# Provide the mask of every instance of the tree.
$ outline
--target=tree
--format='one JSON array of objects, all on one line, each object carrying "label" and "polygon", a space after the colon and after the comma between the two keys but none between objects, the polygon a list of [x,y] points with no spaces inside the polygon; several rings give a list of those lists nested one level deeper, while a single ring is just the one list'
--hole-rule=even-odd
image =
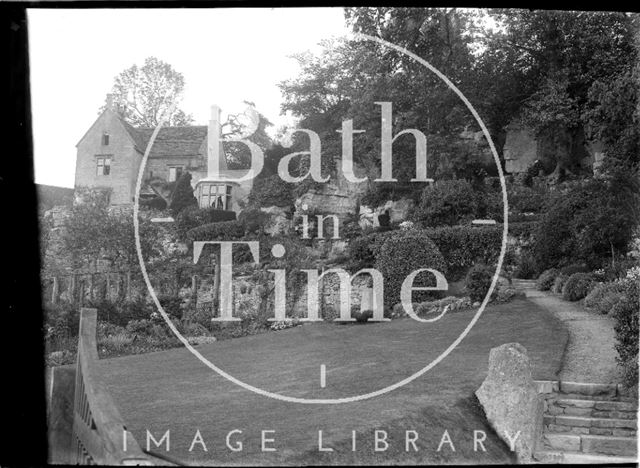
[{"label": "tree", "polygon": [[[74,205],[69,216],[65,222],[65,228],[63,237],[66,249],[70,252],[76,267],[80,267],[84,262],[91,264],[102,258],[109,259],[115,263],[123,262],[128,270],[137,262],[137,254],[132,213],[128,212],[110,211],[106,194],[96,190],[89,189],[82,192],[82,202]],[[139,225],[140,240],[143,256],[146,260],[157,254],[158,245],[156,228],[152,223],[141,219]]]},{"label": "tree", "polygon": [[192,176],[189,172],[185,172],[180,177],[176,183],[174,190],[171,197],[171,202],[169,206],[174,216],[178,215],[182,210],[188,206],[197,206],[197,200],[194,195],[191,183]]},{"label": "tree", "polygon": [[226,120],[221,126],[221,133],[222,137],[225,141],[225,151],[229,169],[246,169],[250,168],[251,160],[251,154],[249,148],[244,144],[238,143],[234,143],[233,139],[246,139],[258,145],[264,152],[270,148],[273,144],[272,140],[266,132],[266,128],[273,125],[266,117],[256,110],[254,102],[244,101],[247,106],[244,111],[236,114],[229,114]]},{"label": "tree", "polygon": [[[154,57],[147,57],[142,67],[134,65],[120,73],[115,79],[112,90],[113,96],[113,102],[124,119],[132,125],[142,127],[156,127],[165,113],[175,104],[181,100],[185,82],[182,74],[174,70],[171,65]],[[176,107],[168,117],[166,123],[170,126],[183,126],[191,124],[193,120],[192,116]],[[99,111],[104,111],[104,105]]]},{"label": "tree", "polygon": [[[630,16],[620,13],[507,10],[494,10],[491,16],[503,27],[497,32],[485,36],[488,53],[484,52],[482,62],[503,64],[494,68],[508,73],[495,76],[495,82],[500,86],[487,94],[493,97],[494,110],[504,109],[509,120],[516,116],[550,144],[543,161],[551,173],[557,177],[577,171],[579,160],[585,155],[581,141],[595,130],[584,113],[588,108],[592,87],[599,82],[609,83],[616,77],[627,72],[634,63],[635,57]],[[502,66],[507,58],[506,69]],[[516,94],[509,89],[518,89]]]}]

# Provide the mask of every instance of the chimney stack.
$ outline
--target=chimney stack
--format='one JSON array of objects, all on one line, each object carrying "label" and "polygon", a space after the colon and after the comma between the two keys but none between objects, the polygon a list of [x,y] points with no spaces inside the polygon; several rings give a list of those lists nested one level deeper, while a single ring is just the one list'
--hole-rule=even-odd
[{"label": "chimney stack", "polygon": [[112,111],[115,111],[114,107],[113,98],[113,94],[109,93],[106,96],[106,108]]},{"label": "chimney stack", "polygon": [[223,155],[221,150],[220,127],[220,108],[216,105],[211,105],[211,118],[208,129],[208,142],[207,146],[208,162],[207,160],[208,166],[207,176],[215,178],[219,177],[219,172],[221,167],[220,163],[220,159]]}]

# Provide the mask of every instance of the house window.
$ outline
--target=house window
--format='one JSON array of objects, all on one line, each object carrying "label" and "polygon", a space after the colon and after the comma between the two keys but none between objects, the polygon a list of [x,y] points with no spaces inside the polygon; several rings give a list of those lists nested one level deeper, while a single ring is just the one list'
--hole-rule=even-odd
[{"label": "house window", "polygon": [[102,145],[106,146],[109,145],[109,134],[105,132],[102,136]]},{"label": "house window", "polygon": [[202,185],[201,188],[200,207],[205,208],[214,207],[212,208],[223,210],[229,210],[231,207],[231,198],[232,186],[224,184],[212,184],[210,185]]},{"label": "house window", "polygon": [[107,157],[98,157],[97,160],[97,176],[106,176],[110,174],[111,158]]},{"label": "house window", "polygon": [[171,182],[175,181],[179,179],[181,175],[183,170],[181,166],[170,166],[169,169],[169,182]]}]

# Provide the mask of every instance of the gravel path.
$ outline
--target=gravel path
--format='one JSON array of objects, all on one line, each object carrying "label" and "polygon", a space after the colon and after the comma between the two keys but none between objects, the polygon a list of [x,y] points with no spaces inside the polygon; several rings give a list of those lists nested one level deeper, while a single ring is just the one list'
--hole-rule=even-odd
[{"label": "gravel path", "polygon": [[568,302],[551,293],[535,290],[535,282],[520,280],[515,280],[514,285],[525,292],[526,296],[533,302],[555,314],[565,324],[569,331],[569,339],[563,360],[560,376],[561,380],[578,382],[601,383],[616,383],[621,381],[616,361],[614,322],[611,317],[592,312],[584,308],[580,302]]}]

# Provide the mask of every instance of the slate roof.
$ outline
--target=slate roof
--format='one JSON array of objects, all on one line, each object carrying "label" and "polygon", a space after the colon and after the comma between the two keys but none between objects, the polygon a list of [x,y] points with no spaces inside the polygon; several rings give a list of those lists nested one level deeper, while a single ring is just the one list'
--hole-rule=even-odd
[{"label": "slate roof", "polygon": [[[161,128],[153,144],[149,157],[191,157],[198,156],[204,140],[207,138],[207,126],[190,126],[186,127],[165,127]],[[143,154],[146,149],[147,145],[155,129],[153,128],[136,128],[121,119],[124,127],[133,139],[137,150]]]}]

